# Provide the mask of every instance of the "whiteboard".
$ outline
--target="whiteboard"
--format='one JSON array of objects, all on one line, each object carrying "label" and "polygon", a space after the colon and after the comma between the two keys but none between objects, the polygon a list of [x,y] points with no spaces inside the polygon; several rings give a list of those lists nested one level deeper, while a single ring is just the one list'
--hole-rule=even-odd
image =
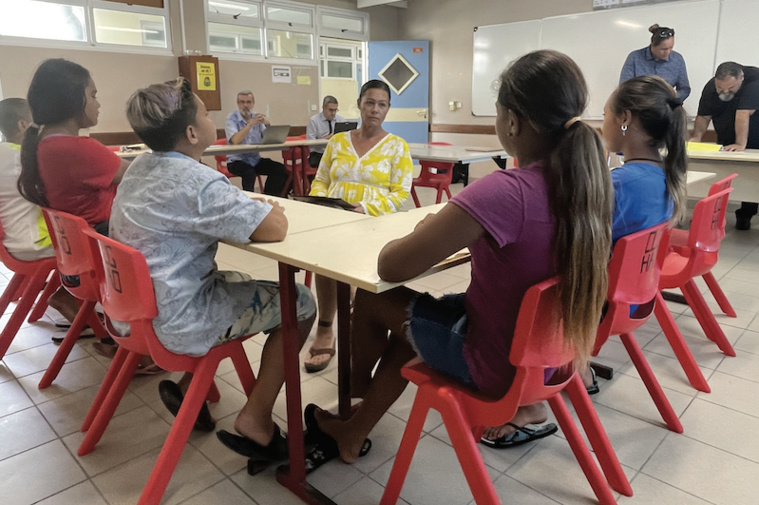
[{"label": "whiteboard", "polygon": [[[474,56],[477,61],[478,47],[503,48],[509,40],[534,41],[537,36],[537,42],[530,47],[525,43],[518,48],[524,52],[540,48],[553,49],[566,53],[576,61],[584,73],[590,92],[590,104],[583,117],[591,119],[601,119],[605,102],[617,85],[621,69],[628,54],[632,51],[650,44],[649,26],[655,23],[673,27],[676,32],[675,50],[681,53],[685,59],[692,91],[684,107],[690,116],[696,115],[699,98],[704,85],[713,76],[717,46],[720,5],[720,0],[700,0],[616,9],[553,17],[530,22],[529,28],[537,33],[525,34],[527,26],[519,26],[512,36],[511,26],[524,23],[513,23],[491,27],[480,27],[474,34]],[[473,69],[472,112],[476,115],[496,115],[492,98],[487,89],[493,80],[485,82],[486,71],[478,71],[484,79],[478,80]],[[757,4],[757,0],[723,0],[728,4],[741,2]],[[754,17],[740,21],[741,25],[756,24]],[[497,76],[505,65],[490,71]],[[493,40],[479,40],[491,36]],[[736,7],[736,17],[741,9]]]},{"label": "whiteboard", "polygon": [[722,6],[719,25],[719,35],[715,61],[717,65],[725,61],[734,61],[742,65],[759,66],[759,0],[724,0]]},{"label": "whiteboard", "polygon": [[509,63],[526,53],[538,48],[541,20],[534,20],[507,24],[483,26],[475,29],[474,40],[472,83],[473,96],[472,103],[472,111],[473,115],[496,116],[495,104],[499,82],[500,75]]}]

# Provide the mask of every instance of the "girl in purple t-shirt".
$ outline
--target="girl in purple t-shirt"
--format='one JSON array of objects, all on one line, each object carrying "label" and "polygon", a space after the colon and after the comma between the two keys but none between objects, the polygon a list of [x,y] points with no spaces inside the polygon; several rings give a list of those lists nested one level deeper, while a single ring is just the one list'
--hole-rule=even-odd
[{"label": "girl in purple t-shirt", "polygon": [[[588,100],[587,86],[580,70],[572,60],[561,53],[543,50],[530,53],[517,60],[502,74],[497,103],[496,131],[503,148],[520,161],[520,169],[496,172],[466,187],[437,214],[428,216],[411,234],[386,245],[379,258],[378,273],[385,281],[408,281],[461,248],[468,247],[472,255],[472,280],[465,294],[447,295],[439,299],[403,287],[378,295],[359,291],[354,309],[351,392],[364,400],[347,421],[309,405],[305,411],[309,432],[316,431],[319,444],[307,457],[314,467],[337,455],[348,464],[356,460],[369,432],[408,385],[399,369],[417,354],[430,366],[486,394],[499,397],[507,391],[515,374],[508,357],[522,295],[531,285],[559,275],[566,336],[578,350],[581,361],[589,358],[606,291],[612,205],[612,188],[601,141],[593,128],[579,120]],[[533,430],[523,426],[547,421],[546,407],[541,403],[520,408],[511,423],[518,427],[515,444],[555,432],[555,426]]]}]

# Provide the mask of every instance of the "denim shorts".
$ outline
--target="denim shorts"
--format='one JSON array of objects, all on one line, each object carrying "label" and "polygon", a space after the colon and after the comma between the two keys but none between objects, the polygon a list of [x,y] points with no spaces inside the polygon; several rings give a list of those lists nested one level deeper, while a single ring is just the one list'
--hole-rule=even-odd
[{"label": "denim shorts", "polygon": [[465,307],[465,294],[449,294],[437,299],[426,293],[420,295],[408,306],[407,338],[421,359],[431,368],[447,375],[470,387],[476,387],[463,354],[463,347],[466,336],[468,324]]}]

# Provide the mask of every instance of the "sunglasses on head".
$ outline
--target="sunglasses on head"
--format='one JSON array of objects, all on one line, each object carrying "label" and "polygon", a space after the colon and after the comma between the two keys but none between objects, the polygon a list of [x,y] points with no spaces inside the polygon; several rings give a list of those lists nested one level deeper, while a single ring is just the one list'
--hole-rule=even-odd
[{"label": "sunglasses on head", "polygon": [[668,28],[664,29],[660,29],[656,31],[656,35],[658,38],[665,39],[672,37],[676,34],[675,33],[674,29]]}]

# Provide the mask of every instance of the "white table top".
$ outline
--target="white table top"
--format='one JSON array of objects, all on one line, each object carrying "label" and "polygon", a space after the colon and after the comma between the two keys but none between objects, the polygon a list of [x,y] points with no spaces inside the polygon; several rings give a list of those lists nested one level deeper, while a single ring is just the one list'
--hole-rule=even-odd
[{"label": "white table top", "polygon": [[[314,139],[310,140],[304,139],[293,140],[277,144],[264,144],[212,145],[207,148],[203,155],[209,156],[268,151],[274,151],[286,149],[293,147],[326,145],[328,141],[324,139]],[[115,153],[120,157],[126,159],[131,159],[136,158],[139,154],[151,151],[147,148],[143,150],[139,150],[120,152]]]},{"label": "white table top", "polygon": [[749,149],[740,152],[720,151],[708,152],[689,150],[688,153],[689,158],[697,160],[710,160],[723,161],[746,162],[759,162],[759,149]]},{"label": "white table top", "polygon": [[[356,286],[371,292],[379,293],[406,283],[392,283],[381,280],[377,272],[377,262],[380,250],[391,240],[402,237],[411,232],[419,221],[430,213],[438,212],[446,203],[435,205],[379,217],[371,217],[364,219],[355,219],[339,224],[335,223],[306,231],[290,233],[284,241],[275,243],[263,243],[231,244],[248,251]],[[440,263],[419,277],[427,276],[467,260],[468,252]],[[326,208],[324,210],[336,213],[350,214],[352,212]],[[330,216],[329,219],[338,220],[342,218]]]},{"label": "white table top", "polygon": [[408,145],[413,159],[421,159],[433,161],[471,163],[491,160],[493,156],[504,158],[508,156],[502,148],[492,149],[481,147],[449,146],[413,143]]},{"label": "white table top", "polygon": [[697,183],[702,181],[711,179],[716,177],[716,173],[712,172],[694,171],[688,170],[686,176],[686,184],[688,185]]}]

